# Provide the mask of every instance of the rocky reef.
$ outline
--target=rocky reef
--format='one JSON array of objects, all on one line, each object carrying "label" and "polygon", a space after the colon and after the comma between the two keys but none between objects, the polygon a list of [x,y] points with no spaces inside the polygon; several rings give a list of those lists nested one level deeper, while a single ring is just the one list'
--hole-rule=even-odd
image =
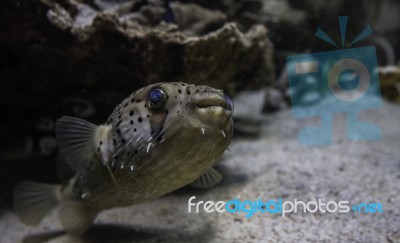
[{"label": "rocky reef", "polygon": [[0,156],[6,162],[8,170],[16,174],[11,181],[28,176],[32,179],[45,178],[51,181],[55,179],[51,170],[47,169],[32,175],[31,171],[38,167],[44,168],[54,168],[53,162],[57,147],[53,132],[54,120],[63,115],[71,115],[89,119],[94,122],[103,123],[114,107],[125,96],[142,86],[157,82],[181,81],[198,84],[203,84],[226,89],[233,94],[238,90],[262,87],[274,81],[273,49],[267,28],[261,24],[255,25],[245,30],[239,28],[237,23],[228,20],[225,14],[215,9],[208,9],[193,3],[130,0],[126,1],[31,0],[27,1],[8,1],[2,5],[0,12],[2,16],[2,30],[0,34],[1,64],[0,78],[3,82],[0,94],[6,117],[1,123],[1,135],[10,139],[3,144]]}]

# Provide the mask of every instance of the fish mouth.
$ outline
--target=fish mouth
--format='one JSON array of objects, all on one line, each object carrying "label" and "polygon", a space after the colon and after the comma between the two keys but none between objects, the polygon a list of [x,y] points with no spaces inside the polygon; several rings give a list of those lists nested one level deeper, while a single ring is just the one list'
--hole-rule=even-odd
[{"label": "fish mouth", "polygon": [[233,110],[233,104],[230,98],[221,92],[207,92],[193,97],[194,113],[196,114],[197,120],[201,124],[196,126],[207,127],[213,127],[222,130],[226,128],[231,122]]},{"label": "fish mouth", "polygon": [[195,101],[195,106],[199,109],[224,109],[224,110],[232,112],[233,110],[233,104],[230,98],[226,95],[222,96],[219,94],[211,94],[205,97],[198,97]]}]

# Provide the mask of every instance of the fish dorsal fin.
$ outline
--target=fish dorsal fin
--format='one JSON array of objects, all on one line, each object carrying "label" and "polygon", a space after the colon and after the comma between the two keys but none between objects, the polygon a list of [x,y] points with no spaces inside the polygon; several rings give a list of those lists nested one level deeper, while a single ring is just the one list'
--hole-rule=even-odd
[{"label": "fish dorsal fin", "polygon": [[99,127],[91,123],[81,119],[72,117],[64,116],[56,122],[55,130],[60,151],[62,157],[67,161],[71,168],[77,171],[81,171],[89,167],[91,161],[95,155],[96,151],[95,141],[97,132]]},{"label": "fish dorsal fin", "polygon": [[207,189],[212,187],[219,183],[222,179],[223,177],[220,172],[213,168],[211,168],[190,184],[190,186],[203,189]]}]

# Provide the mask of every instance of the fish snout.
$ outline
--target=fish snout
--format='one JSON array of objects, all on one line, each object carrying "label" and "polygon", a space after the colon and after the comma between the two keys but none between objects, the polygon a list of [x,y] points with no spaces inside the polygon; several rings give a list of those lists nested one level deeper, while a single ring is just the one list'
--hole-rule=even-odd
[{"label": "fish snout", "polygon": [[228,124],[232,117],[233,107],[233,103],[231,98],[223,93],[224,92],[218,91],[220,92],[215,92],[199,93],[193,96],[191,102],[191,106],[198,118],[204,123],[211,126],[223,127]]}]

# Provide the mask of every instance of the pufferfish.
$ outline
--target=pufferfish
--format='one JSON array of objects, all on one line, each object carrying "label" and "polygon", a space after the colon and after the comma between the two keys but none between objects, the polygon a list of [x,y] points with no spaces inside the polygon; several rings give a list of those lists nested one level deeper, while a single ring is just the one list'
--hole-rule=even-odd
[{"label": "pufferfish", "polygon": [[62,185],[52,185],[26,181],[16,185],[14,192],[14,208],[21,221],[29,225],[36,225],[52,210],[57,208],[62,226],[69,234],[82,234],[90,227],[99,213],[104,210],[131,205],[161,196],[189,184],[199,188],[209,188],[222,181],[222,176],[213,166],[215,162],[224,152],[230,143],[233,132],[233,123],[232,118],[233,104],[230,98],[221,91],[207,86],[198,86],[182,83],[158,83],[137,90],[119,104],[104,124],[97,126],[82,119],[64,116],[57,121],[55,129],[61,156],[76,173],[69,181]]}]

